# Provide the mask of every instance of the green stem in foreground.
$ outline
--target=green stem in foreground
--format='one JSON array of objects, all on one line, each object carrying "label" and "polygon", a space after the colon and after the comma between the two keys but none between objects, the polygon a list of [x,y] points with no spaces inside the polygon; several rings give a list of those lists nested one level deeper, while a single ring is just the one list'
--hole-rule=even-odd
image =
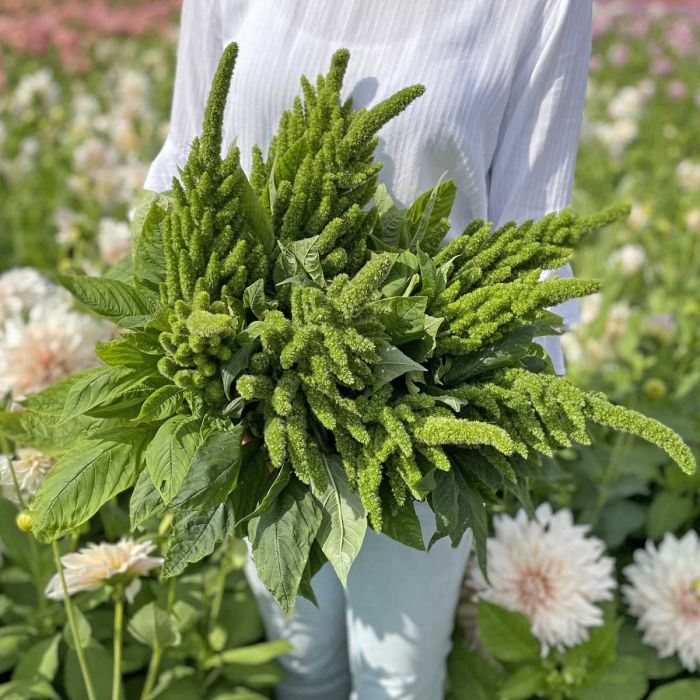
[{"label": "green stem in foreground", "polygon": [[146,680],[139,700],[148,700],[155,686],[157,680],[160,663],[162,652],[160,645],[156,643],[153,648],[152,654],[148,669]]},{"label": "green stem in foreground", "polygon": [[122,660],[122,643],[123,621],[124,607],[122,586],[118,586],[115,590],[114,601],[114,617],[113,664],[112,700],[120,700],[121,696],[121,684],[122,676],[121,672]]},{"label": "green stem in foreground", "polygon": [[60,550],[56,541],[52,541],[52,548],[57,570],[61,584],[64,598],[64,606],[73,638],[74,644],[87,694],[89,700],[97,700],[97,698],[84,649],[78,632],[76,620],[71,598],[69,594],[65,578],[63,566],[61,560]]}]

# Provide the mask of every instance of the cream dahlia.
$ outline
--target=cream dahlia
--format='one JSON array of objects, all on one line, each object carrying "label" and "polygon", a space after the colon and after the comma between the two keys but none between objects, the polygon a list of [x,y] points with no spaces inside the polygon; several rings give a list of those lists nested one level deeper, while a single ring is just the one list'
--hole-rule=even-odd
[{"label": "cream dahlia", "polygon": [[33,268],[27,267],[13,268],[0,275],[0,328],[8,319],[17,317],[28,311],[38,302],[49,299],[65,301],[68,297],[68,293],[50,282]]},{"label": "cream dahlia", "polygon": [[109,326],[86,315],[75,312],[63,304],[43,301],[32,307],[27,318],[10,318],[0,332],[0,396],[8,394],[16,400],[43,389],[70,373],[96,365],[98,361],[94,353],[94,346],[97,341],[109,339]]},{"label": "cream dahlia", "polygon": [[[149,556],[156,546],[150,541],[136,543],[132,538],[123,538],[115,544],[104,543],[87,545],[78,551],[61,557],[68,594],[72,596],[77,592],[97,590],[103,585],[119,583],[125,585],[124,594],[131,602],[141,588],[140,578],[163,563],[163,558]],[[49,582],[45,590],[46,597],[55,600],[60,600],[64,597],[61,582],[57,573]]]},{"label": "cream dahlia", "polygon": [[665,657],[677,654],[684,667],[690,671],[696,671],[700,666],[700,538],[695,531],[690,531],[680,539],[668,532],[658,547],[648,540],[645,548],[634,552],[634,562],[624,569],[624,573],[629,582],[622,589],[631,614],[636,617],[645,642],[657,649],[660,656]]},{"label": "cream dahlia", "polygon": [[554,514],[550,505],[546,503],[538,507],[534,519],[530,520],[522,509],[514,518],[502,514],[494,519],[495,536],[487,540],[489,583],[475,566],[471,569],[469,584],[476,592],[476,596],[510,610],[523,613],[530,619],[532,632],[541,643],[542,654],[546,655],[552,647],[559,649],[576,645],[588,639],[589,628],[603,624],[603,614],[597,602],[611,600],[615,582],[613,576],[613,559],[603,555],[604,545],[599,539],[587,536],[588,527],[574,524],[571,512],[565,509]]},{"label": "cream dahlia", "polygon": [[130,251],[131,234],[129,226],[126,222],[119,221],[110,217],[106,217],[100,220],[97,237],[97,240],[100,256],[104,262],[110,265],[114,264]]},{"label": "cream dahlia", "polygon": [[0,455],[0,489],[4,497],[19,505],[20,502],[12,472],[16,478],[22,497],[25,502],[35,495],[45,476],[53,465],[55,460],[36,449],[28,448],[19,448],[14,458],[6,455]]}]

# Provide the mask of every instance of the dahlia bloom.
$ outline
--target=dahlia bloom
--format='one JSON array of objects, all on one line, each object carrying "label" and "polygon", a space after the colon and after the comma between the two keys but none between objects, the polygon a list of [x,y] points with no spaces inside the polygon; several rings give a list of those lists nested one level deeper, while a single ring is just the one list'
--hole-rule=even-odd
[{"label": "dahlia bloom", "polygon": [[0,455],[0,490],[5,498],[17,504],[20,502],[12,472],[13,471],[18,483],[22,497],[26,503],[37,492],[45,476],[53,465],[55,460],[36,449],[26,448],[17,449],[15,458],[5,455]]},{"label": "dahlia bloom", "polygon": [[[76,552],[61,557],[68,594],[72,596],[79,592],[96,590],[107,584],[121,583],[126,585],[124,592],[127,599],[131,602],[138,593],[141,586],[140,578],[163,563],[163,558],[149,556],[156,546],[148,540],[138,544],[132,538],[123,538],[115,544],[103,543],[98,544],[92,543]],[[46,596],[53,600],[62,600],[64,596],[59,575],[55,574],[49,582],[45,590]]]},{"label": "dahlia bloom", "polygon": [[476,596],[507,609],[525,614],[530,620],[532,633],[540,642],[543,657],[553,648],[560,650],[588,640],[589,628],[603,625],[603,612],[596,603],[612,599],[615,582],[613,576],[613,559],[603,555],[604,545],[599,539],[587,536],[588,527],[574,524],[571,512],[565,509],[553,514],[550,504],[544,503],[537,508],[534,519],[530,520],[522,509],[513,519],[507,515],[497,516],[494,521],[495,536],[487,540],[489,583],[477,568],[471,569],[469,585],[476,591]]},{"label": "dahlia bloom", "polygon": [[97,240],[100,256],[105,263],[109,265],[113,265],[129,252],[130,248],[131,236],[129,225],[125,222],[119,221],[109,217],[105,217],[100,220],[97,237]]},{"label": "dahlia bloom", "polygon": [[8,394],[15,400],[19,400],[30,394],[44,389],[70,373],[97,365],[97,359],[94,353],[95,342],[109,338],[109,326],[86,315],[75,312],[66,306],[45,300],[32,307],[27,318],[10,318],[0,332],[0,397]]},{"label": "dahlia bloom", "polygon": [[671,533],[667,533],[658,547],[649,540],[644,548],[634,552],[634,562],[625,568],[624,573],[629,583],[621,588],[631,614],[637,618],[638,627],[643,633],[644,642],[654,647],[662,658],[677,654],[684,667],[692,673],[700,668],[700,538],[695,531],[690,531],[680,539]]},{"label": "dahlia bloom", "polygon": [[40,301],[51,299],[55,301],[58,299],[65,300],[69,297],[68,293],[51,283],[36,270],[30,267],[17,267],[0,274],[0,326],[9,319],[23,314]]}]

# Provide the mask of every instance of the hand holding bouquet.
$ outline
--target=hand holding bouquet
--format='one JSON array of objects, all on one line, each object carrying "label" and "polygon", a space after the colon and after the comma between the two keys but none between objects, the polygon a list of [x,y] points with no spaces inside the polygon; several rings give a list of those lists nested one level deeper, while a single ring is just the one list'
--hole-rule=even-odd
[{"label": "hand holding bouquet", "polygon": [[40,540],[52,540],[88,521],[109,499],[130,488],[132,528],[167,512],[173,516],[163,573],[173,575],[210,553],[226,535],[249,536],[259,576],[288,612],[299,594],[313,599],[310,577],[327,559],[344,583],[368,526],[413,547],[425,548],[413,503],[426,498],[436,516],[435,540],[448,535],[454,544],[471,527],[480,563],[484,563],[487,522],[485,502],[496,503],[505,488],[529,507],[527,480],[542,456],[574,443],[588,443],[587,422],[630,432],[662,447],[686,472],[695,469],[692,454],[675,433],[656,421],[609,402],[604,395],[584,392],[555,373],[535,337],[557,333],[561,320],[547,308],[597,290],[596,281],[539,277],[568,261],[579,238],[622,215],[617,209],[586,219],[567,212],[495,230],[486,222],[472,222],[461,236],[442,247],[455,194],[453,181],[440,182],[404,211],[376,181],[382,165],[373,161],[377,131],[423,93],[421,85],[407,88],[369,110],[357,110],[339,98],[349,53],[337,51],[327,74],[313,84],[302,77],[302,95],[283,116],[266,158],[256,148],[249,180],[241,169],[236,145],[221,159],[223,113],[237,50],[233,44],[223,54],[206,109],[203,130],[170,193],[147,196],[134,221],[134,252],[101,278],[73,277],[61,280],[80,302],[125,329],[119,337],[96,348],[105,366],[79,373],[24,401],[24,410],[0,417],[0,428],[16,440],[61,454],[31,505],[32,529]]}]

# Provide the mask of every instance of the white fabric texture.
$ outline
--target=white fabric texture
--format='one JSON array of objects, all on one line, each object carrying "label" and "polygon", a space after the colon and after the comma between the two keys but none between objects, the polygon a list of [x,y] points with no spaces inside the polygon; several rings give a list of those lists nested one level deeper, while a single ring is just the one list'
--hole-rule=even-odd
[{"label": "white fabric texture", "polygon": [[[569,203],[586,83],[591,40],[591,0],[283,0],[184,0],[170,131],[165,144],[150,168],[145,187],[159,191],[168,190],[178,167],[184,165],[192,139],[200,132],[209,85],[225,44],[236,40],[240,49],[226,114],[224,147],[237,138],[244,168],[249,170],[252,145],[267,149],[282,112],[299,92],[299,75],[314,77],[327,69],[333,51],[343,46],[352,52],[344,86],[358,107],[374,104],[406,85],[421,82],[427,93],[381,130],[377,159],[385,164],[380,179],[403,205],[434,185],[443,172],[456,181],[458,192],[452,217],[452,236],[458,235],[472,218],[487,218],[499,226],[509,220],[522,221],[564,208]],[[542,340],[558,372],[563,372],[563,358],[557,337]],[[569,326],[578,320],[578,305],[574,300],[555,308]],[[568,265],[557,271],[560,276],[572,275]]]}]

